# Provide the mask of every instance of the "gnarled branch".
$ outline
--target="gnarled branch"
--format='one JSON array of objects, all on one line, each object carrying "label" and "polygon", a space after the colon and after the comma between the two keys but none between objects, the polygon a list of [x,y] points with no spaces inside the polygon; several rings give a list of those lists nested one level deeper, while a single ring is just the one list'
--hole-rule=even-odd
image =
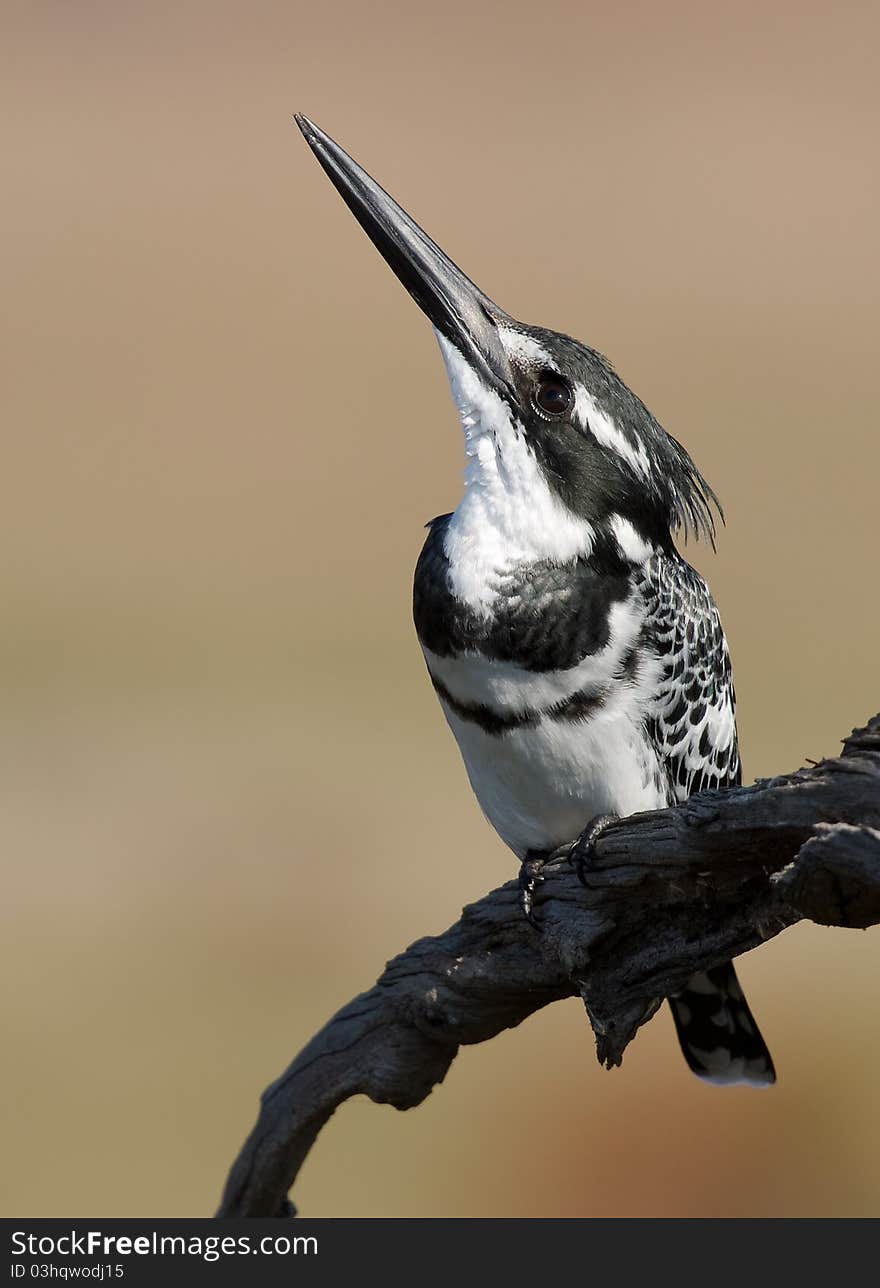
[{"label": "gnarled branch", "polygon": [[679,990],[694,972],[720,964],[756,946],[803,918],[827,925],[863,928],[880,922],[880,715],[846,739],[842,756],[748,787],[703,793],[676,807],[624,818],[602,834],[583,889],[562,855],[549,864],[537,894],[542,933],[535,933],[518,910],[516,882],[510,882],[464,910],[461,919],[440,936],[421,939],[389,963],[375,986],[340,1010],[263,1094],[259,1118],[230,1172],[219,1216],[275,1216],[293,1212],[286,1195],[321,1128],[340,1104],[357,1093],[404,1110],[422,1102],[445,1075],[461,1044],[484,1042],[552,1001],[579,994],[587,1006],[601,1062],[617,1065],[639,1026],[656,1010],[656,1000]]}]

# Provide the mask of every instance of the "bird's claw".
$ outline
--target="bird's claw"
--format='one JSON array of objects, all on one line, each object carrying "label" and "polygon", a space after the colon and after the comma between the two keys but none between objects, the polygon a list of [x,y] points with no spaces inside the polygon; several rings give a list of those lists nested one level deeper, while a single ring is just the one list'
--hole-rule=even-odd
[{"label": "bird's claw", "polygon": [[534,893],[537,883],[543,880],[542,869],[547,860],[542,856],[527,856],[521,864],[519,872],[519,890],[518,899],[520,908],[526,919],[533,928],[540,933],[541,925],[534,911]]},{"label": "bird's claw", "polygon": [[568,861],[574,868],[579,881],[583,886],[587,886],[586,873],[587,865],[595,859],[595,845],[600,835],[609,827],[620,819],[618,814],[602,814],[593,818],[578,838],[569,849],[567,857]]}]

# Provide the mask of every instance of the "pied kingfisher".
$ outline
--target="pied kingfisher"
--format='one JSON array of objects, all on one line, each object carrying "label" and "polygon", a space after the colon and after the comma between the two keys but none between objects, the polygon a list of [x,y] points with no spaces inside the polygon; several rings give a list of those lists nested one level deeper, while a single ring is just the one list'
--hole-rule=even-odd
[{"label": "pied kingfisher", "polygon": [[[350,209],[435,329],[466,439],[465,494],[455,511],[433,520],[415,572],[414,621],[432,683],[461,752],[470,783],[486,817],[521,862],[522,906],[531,919],[533,882],[548,854],[583,833],[586,821],[666,807],[704,788],[741,782],[729,651],[707,583],[677,552],[672,536],[678,529],[713,539],[715,496],[684,448],[664,429],[600,354],[565,335],[515,321],[477,288],[376,182],[323,131],[300,115],[296,120],[318,160]],[[717,1083],[769,1084],[776,1080],[772,1062],[730,964],[694,976],[683,991],[668,999],[686,1062],[698,1076]]]}]

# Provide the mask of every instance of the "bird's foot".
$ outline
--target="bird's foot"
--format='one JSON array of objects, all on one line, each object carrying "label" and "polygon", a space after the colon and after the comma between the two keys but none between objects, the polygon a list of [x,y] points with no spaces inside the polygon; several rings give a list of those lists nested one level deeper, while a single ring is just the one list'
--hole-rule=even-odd
[{"label": "bird's foot", "polygon": [[586,867],[595,857],[595,846],[598,839],[604,831],[614,823],[618,821],[620,816],[616,814],[605,814],[594,817],[571,847],[568,853],[568,862],[574,867],[579,880],[582,885],[586,886]]},{"label": "bird's foot", "polygon": [[540,932],[541,926],[533,907],[535,889],[538,882],[543,880],[542,870],[547,860],[546,855],[529,851],[521,864],[519,872],[519,904],[522,912],[532,927]]}]

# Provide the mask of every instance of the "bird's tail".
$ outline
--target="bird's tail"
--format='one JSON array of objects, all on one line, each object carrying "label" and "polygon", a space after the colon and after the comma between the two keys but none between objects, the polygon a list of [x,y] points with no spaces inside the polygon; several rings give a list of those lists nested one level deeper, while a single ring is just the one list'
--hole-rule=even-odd
[{"label": "bird's tail", "polygon": [[731,1084],[772,1085],[776,1079],[773,1061],[749,1008],[731,963],[692,976],[684,990],[669,1000],[681,1048],[690,1069],[699,1077],[715,1084]]}]

